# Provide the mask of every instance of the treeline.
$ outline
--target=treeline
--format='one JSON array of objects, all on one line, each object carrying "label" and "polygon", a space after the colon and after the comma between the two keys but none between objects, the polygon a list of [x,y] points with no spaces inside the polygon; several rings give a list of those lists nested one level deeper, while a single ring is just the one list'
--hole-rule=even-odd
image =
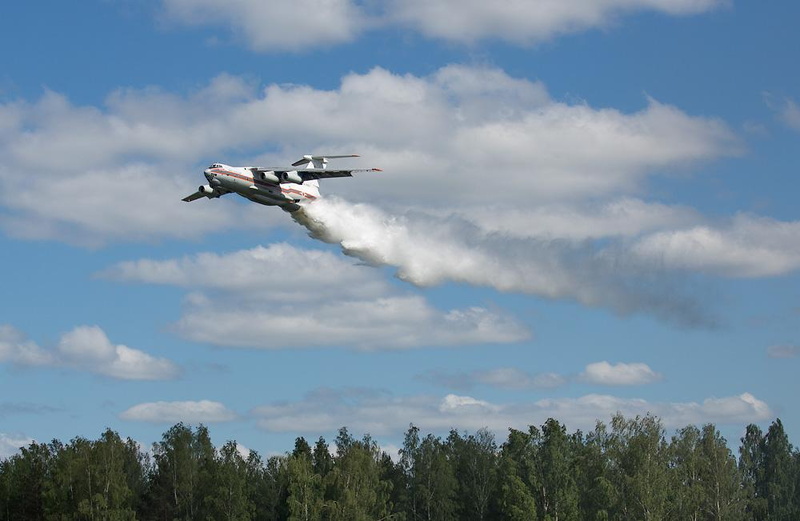
[{"label": "treeline", "polygon": [[334,441],[335,452],[322,437],[311,446],[304,438],[297,438],[292,452],[264,459],[255,452],[243,455],[233,441],[215,449],[205,426],[174,425],[150,451],[108,429],[95,441],[77,437],[69,442],[33,443],[0,463],[0,520],[277,520],[302,521],[535,520],[558,521],[597,520],[800,520],[800,457],[790,444],[780,419],[772,423],[766,433],[753,424],[747,427],[736,457],[714,425],[684,427],[668,439],[660,420],[652,415],[628,420],[618,414],[608,425],[599,422],[594,431],[569,433],[556,419],[524,431],[512,429],[499,447],[492,432],[482,429],[473,434],[452,431],[445,439],[428,434],[423,437],[413,424],[406,433],[398,462],[393,460],[367,435],[357,440],[343,427]]}]

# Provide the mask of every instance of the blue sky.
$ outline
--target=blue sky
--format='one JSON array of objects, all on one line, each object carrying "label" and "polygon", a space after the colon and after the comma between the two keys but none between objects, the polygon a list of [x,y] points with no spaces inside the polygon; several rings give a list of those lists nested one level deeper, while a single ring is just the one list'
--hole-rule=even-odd
[{"label": "blue sky", "polygon": [[[427,0],[353,1],[96,0],[69,5],[49,1],[4,4],[0,85],[0,266],[3,270],[0,328],[0,457],[29,441],[98,436],[107,426],[149,445],[176,421],[208,424],[217,444],[232,439],[265,455],[290,449],[296,436],[333,438],[339,426],[397,447],[410,421],[433,433],[491,427],[502,441],[508,427],[524,428],[552,417],[583,431],[615,413],[660,415],[669,433],[690,423],[715,423],[734,445],[748,424],[781,418],[791,438],[800,431],[794,400],[800,351],[800,222],[796,211],[800,97],[796,59],[798,6],[788,0],[764,5],[734,0],[480,1]],[[301,218],[231,197],[187,204],[179,200],[195,190],[208,163],[287,164],[307,153],[361,153],[341,166],[384,168],[384,172],[322,183],[323,198]]]}]

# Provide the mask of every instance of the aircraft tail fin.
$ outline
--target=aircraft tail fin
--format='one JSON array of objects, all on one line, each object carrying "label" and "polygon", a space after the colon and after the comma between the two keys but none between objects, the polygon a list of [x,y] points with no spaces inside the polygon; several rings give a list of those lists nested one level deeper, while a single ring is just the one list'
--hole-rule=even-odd
[{"label": "aircraft tail fin", "polygon": [[293,163],[292,166],[301,166],[305,168],[323,169],[327,168],[327,164],[329,159],[361,157],[356,154],[350,154],[348,155],[328,155],[324,156],[320,155],[304,155],[303,158]]}]

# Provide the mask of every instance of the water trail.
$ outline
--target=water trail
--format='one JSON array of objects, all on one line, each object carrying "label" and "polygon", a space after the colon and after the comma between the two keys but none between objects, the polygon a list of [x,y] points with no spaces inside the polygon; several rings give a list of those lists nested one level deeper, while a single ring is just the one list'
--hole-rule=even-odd
[{"label": "water trail", "polygon": [[488,232],[464,218],[455,216],[441,217],[417,211],[408,211],[401,215],[393,215],[368,204],[353,204],[338,198],[327,198],[315,202],[292,214],[295,220],[307,229],[311,237],[332,244],[339,244],[344,253],[370,265],[396,267],[398,277],[421,288],[451,282],[493,288],[500,291],[529,294],[547,298],[576,300],[582,304],[607,308],[622,314],[643,312],[686,325],[707,325],[711,319],[694,298],[690,297],[674,275],[642,263],[628,253],[622,245],[599,245],[590,241],[579,242],[512,237],[498,232]]}]

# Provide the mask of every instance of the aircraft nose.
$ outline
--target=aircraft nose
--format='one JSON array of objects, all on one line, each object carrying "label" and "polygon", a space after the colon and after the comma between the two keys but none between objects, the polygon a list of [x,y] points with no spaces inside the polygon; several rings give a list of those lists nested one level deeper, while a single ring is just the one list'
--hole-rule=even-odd
[{"label": "aircraft nose", "polygon": [[215,175],[211,168],[208,168],[204,170],[204,176],[210,181]]}]

